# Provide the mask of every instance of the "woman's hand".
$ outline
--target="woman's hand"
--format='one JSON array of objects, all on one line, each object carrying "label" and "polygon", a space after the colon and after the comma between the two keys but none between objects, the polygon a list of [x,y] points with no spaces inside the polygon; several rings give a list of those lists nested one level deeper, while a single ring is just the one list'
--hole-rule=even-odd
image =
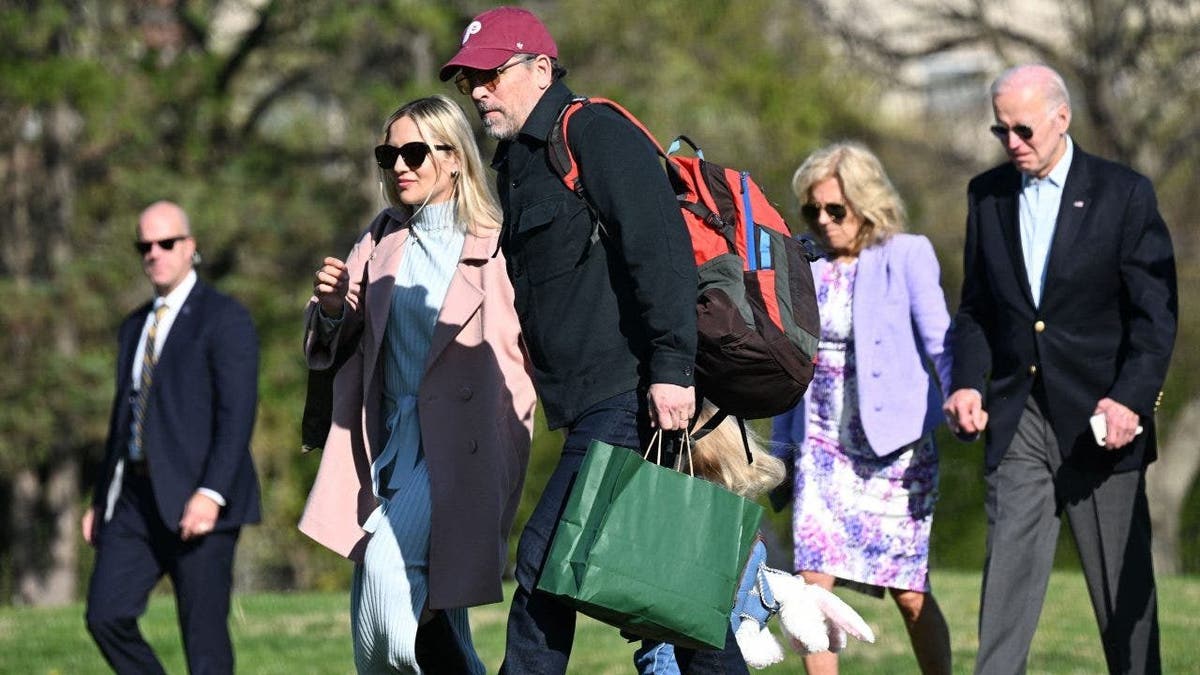
[{"label": "woman's hand", "polygon": [[321,268],[317,270],[314,280],[314,295],[318,300],[322,313],[329,318],[336,319],[341,318],[344,306],[349,289],[349,275],[346,265],[342,260],[332,257],[326,257]]}]

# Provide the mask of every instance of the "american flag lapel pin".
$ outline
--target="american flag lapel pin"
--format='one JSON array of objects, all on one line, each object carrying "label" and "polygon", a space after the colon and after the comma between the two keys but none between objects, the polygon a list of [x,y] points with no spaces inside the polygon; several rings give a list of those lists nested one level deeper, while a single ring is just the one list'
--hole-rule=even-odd
[{"label": "american flag lapel pin", "polygon": [[1073,202],[1073,207],[1078,208],[1083,208],[1084,204],[1084,201],[1080,200],[1078,200]]}]

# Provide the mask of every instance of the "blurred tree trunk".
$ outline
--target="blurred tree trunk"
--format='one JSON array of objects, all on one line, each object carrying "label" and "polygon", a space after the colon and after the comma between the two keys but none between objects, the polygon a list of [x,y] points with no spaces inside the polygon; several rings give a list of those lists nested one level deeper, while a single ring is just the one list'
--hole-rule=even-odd
[{"label": "blurred tree trunk", "polygon": [[[6,234],[6,244],[20,253],[7,260],[8,270],[20,288],[55,284],[74,263],[74,248],[68,233],[73,211],[76,182],[72,151],[82,131],[82,119],[69,103],[60,101],[39,108],[26,108],[17,122],[27,128],[14,148],[12,201],[14,226]],[[69,432],[43,439],[46,446],[34,455],[38,461],[17,470],[13,483],[10,527],[18,546],[14,546],[12,562],[16,601],[33,605],[60,605],[75,600],[78,542],[80,462]],[[19,344],[17,358],[41,361],[47,369],[70,368],[79,358],[79,333],[66,299],[48,310],[41,328],[50,334]],[[71,421],[62,420],[64,431]]]},{"label": "blurred tree trunk", "polygon": [[1200,437],[1200,398],[1193,398],[1183,410],[1174,416],[1169,427],[1163,428],[1167,435],[1159,437],[1160,457],[1147,471],[1147,491],[1152,497],[1149,503],[1154,532],[1153,542],[1156,570],[1170,574],[1182,572],[1181,565],[1180,535],[1184,503],[1200,466],[1200,455],[1197,451],[1197,441]]},{"label": "blurred tree trunk", "polygon": [[64,459],[47,468],[45,475],[31,469],[21,469],[13,479],[11,514],[11,532],[21,545],[14,548],[12,560],[16,603],[40,606],[54,606],[67,604],[76,600],[76,566],[80,537],[77,524],[80,515],[78,505],[79,465],[77,461]]}]

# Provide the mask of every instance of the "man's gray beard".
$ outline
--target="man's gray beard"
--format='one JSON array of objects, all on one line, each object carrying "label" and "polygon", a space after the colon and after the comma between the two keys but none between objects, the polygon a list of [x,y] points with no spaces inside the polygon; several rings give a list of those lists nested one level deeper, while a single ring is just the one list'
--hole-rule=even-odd
[{"label": "man's gray beard", "polygon": [[501,117],[500,124],[490,123],[485,119],[481,120],[484,133],[489,137],[495,140],[500,141],[510,140],[516,136],[519,130],[518,128],[508,128],[507,124],[509,120]]},{"label": "man's gray beard", "polygon": [[510,132],[504,133],[506,132],[494,125],[485,124],[483,126],[483,130],[486,135],[494,140],[501,141],[509,140],[515,136],[515,133]]}]

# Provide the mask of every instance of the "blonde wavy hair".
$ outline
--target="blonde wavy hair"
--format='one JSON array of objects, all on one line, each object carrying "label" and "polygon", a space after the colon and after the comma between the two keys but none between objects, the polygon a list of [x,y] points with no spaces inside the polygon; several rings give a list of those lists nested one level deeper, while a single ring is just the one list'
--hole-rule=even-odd
[{"label": "blonde wavy hair", "polygon": [[[491,234],[500,227],[501,215],[499,204],[486,179],[483,164],[473,132],[461,107],[445,96],[437,95],[415,100],[400,107],[389,117],[383,127],[383,142],[386,142],[392,124],[405,116],[415,123],[422,140],[432,147],[439,144],[450,145],[459,161],[459,175],[454,180],[453,198],[459,222],[465,223],[468,230],[474,234],[485,236]],[[413,207],[402,203],[390,170],[379,168],[381,188],[385,199],[392,206],[412,212]],[[440,178],[441,165],[434,161],[435,174]]]},{"label": "blonde wavy hair", "polygon": [[[818,183],[830,178],[837,180],[847,203],[846,207],[858,215],[861,225],[852,249],[855,255],[871,245],[881,243],[894,234],[903,232],[907,224],[904,204],[885,171],[878,157],[863,145],[856,142],[840,142],[819,149],[808,156],[795,173],[792,180],[792,189],[801,205],[809,201],[812,188]],[[819,228],[809,225],[809,229],[824,245],[829,246]]]},{"label": "blonde wavy hair", "polygon": [[[746,432],[753,463],[748,463],[741,433],[735,418],[727,417],[711,432],[694,443],[692,451],[692,466],[695,475],[723,486],[733,492],[748,498],[754,498],[769,491],[785,479],[786,471],[783,461],[763,451],[763,441],[747,425]],[[701,425],[717,413],[717,408],[708,401],[704,401],[696,424]],[[688,468],[686,454],[681,452],[678,469],[687,472]]]}]

